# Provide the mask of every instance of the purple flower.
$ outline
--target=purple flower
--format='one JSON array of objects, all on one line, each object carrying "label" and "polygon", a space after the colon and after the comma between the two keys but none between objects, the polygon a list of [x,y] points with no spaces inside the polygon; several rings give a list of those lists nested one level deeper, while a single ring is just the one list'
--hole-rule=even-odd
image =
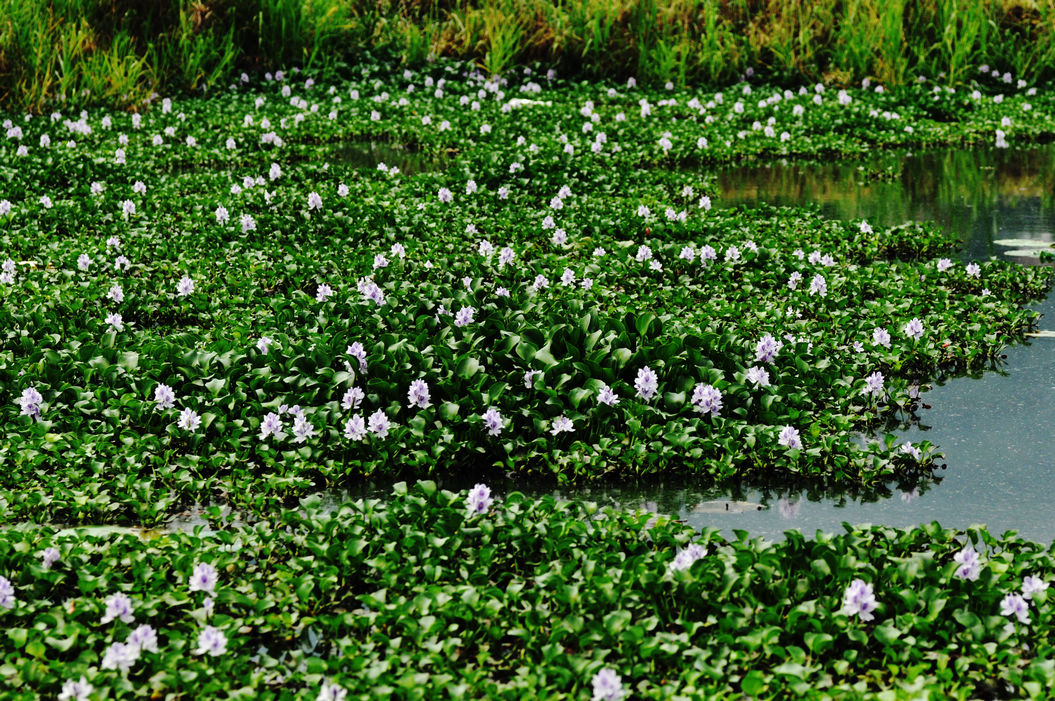
[{"label": "purple flower", "polygon": [[316,701],[346,701],[348,692],[343,688],[329,681],[324,681],[315,700]]},{"label": "purple flower", "polygon": [[500,434],[503,428],[503,422],[501,414],[493,407],[489,407],[482,416],[485,427],[491,436],[496,436]]},{"label": "purple flower", "polygon": [[902,453],[910,455],[918,461],[921,461],[923,456],[921,450],[910,442],[907,442],[902,445],[900,449]]},{"label": "purple flower", "polygon": [[14,589],[10,582],[6,577],[0,576],[0,608],[9,609],[13,608],[16,602],[15,593]]},{"label": "purple flower", "polygon": [[344,432],[345,437],[351,440],[359,441],[366,437],[367,432],[366,423],[361,415],[356,415],[347,420],[345,425]]},{"label": "purple flower", "polygon": [[1029,610],[1029,606],[1026,600],[1021,595],[1012,593],[1005,596],[1001,602],[1000,607],[1000,614],[1009,617],[1015,616],[1021,624],[1030,624]]},{"label": "purple flower", "polygon": [[158,649],[157,635],[154,629],[149,624],[142,624],[135,629],[128,637],[126,644],[135,648],[137,652],[137,655],[143,651],[147,651],[157,653]]},{"label": "purple flower", "polygon": [[954,555],[953,559],[957,564],[954,574],[955,577],[971,581],[977,580],[980,574],[981,568],[981,563],[978,554],[972,546],[968,545]]},{"label": "purple flower", "polygon": [[315,431],[314,427],[302,413],[295,417],[292,431],[296,443],[302,443],[314,435]]},{"label": "purple flower", "polygon": [[198,563],[194,566],[192,574],[188,582],[188,588],[191,592],[202,591],[212,594],[218,581],[218,571],[214,566],[208,563]]},{"label": "purple flower", "polygon": [[598,402],[607,406],[615,406],[619,401],[619,397],[607,384],[603,384],[598,393]]},{"label": "purple flower", "polygon": [[429,406],[430,393],[426,381],[419,379],[412,382],[408,391],[408,404],[410,407],[425,408]]},{"label": "purple flower", "polygon": [[543,375],[543,371],[534,370],[530,370],[524,373],[524,384],[527,389],[532,389],[534,385],[534,379]]},{"label": "purple flower", "polygon": [[943,272],[949,269],[952,265],[952,261],[948,258],[941,258],[937,263],[937,268],[938,272]]},{"label": "purple flower", "polygon": [[321,210],[322,204],[321,196],[315,191],[309,193],[307,200],[307,207],[309,211],[316,210]]},{"label": "purple flower", "polygon": [[213,656],[219,656],[226,653],[227,639],[223,632],[216,628],[211,626],[206,626],[200,633],[197,639],[197,649],[193,651],[193,654],[202,655],[207,654]]},{"label": "purple flower", "polygon": [[386,438],[391,427],[390,421],[386,415],[382,410],[379,409],[370,415],[368,423],[370,432],[374,433],[379,438]]},{"label": "purple flower", "polygon": [[710,413],[713,418],[719,416],[722,405],[722,393],[717,389],[711,385],[700,383],[694,387],[693,394],[691,398],[691,402],[695,410],[702,414],[706,414]]},{"label": "purple flower", "polygon": [[778,437],[778,443],[790,449],[801,449],[802,445],[799,433],[796,429],[790,426],[784,426]]},{"label": "purple flower", "polygon": [[197,430],[201,423],[201,418],[194,410],[188,407],[181,412],[178,423],[179,428],[193,432]]},{"label": "purple flower", "polygon": [[811,281],[809,292],[812,296],[815,294],[825,298],[827,294],[827,287],[825,278],[821,274],[816,274]]},{"label": "purple flower", "polygon": [[795,290],[802,279],[802,275],[797,271],[792,272],[788,280],[787,285],[789,289]]},{"label": "purple flower", "polygon": [[904,326],[904,333],[909,337],[916,341],[918,341],[923,337],[924,329],[922,322],[917,318],[913,318]]},{"label": "purple flower", "polygon": [[365,397],[363,390],[357,387],[352,387],[346,391],[342,399],[342,408],[347,411],[358,408],[360,404]]},{"label": "purple flower", "polygon": [[323,302],[329,297],[333,294],[333,289],[327,284],[323,283],[318,285],[316,296],[316,302]]},{"label": "purple flower", "polygon": [[770,386],[770,378],[768,372],[763,368],[758,366],[754,366],[749,368],[746,374],[746,380],[752,383],[757,387],[763,387]]},{"label": "purple flower", "polygon": [[707,554],[707,550],[703,547],[697,544],[691,544],[685,548],[679,551],[669,566],[669,571],[681,571],[688,570],[694,562],[702,558]]},{"label": "purple flower", "polygon": [[572,432],[574,429],[573,421],[565,416],[561,416],[553,420],[550,431],[553,435],[557,435],[562,432]]},{"label": "purple flower", "polygon": [[58,697],[58,701],[89,701],[91,695],[94,691],[93,685],[87,682],[86,677],[82,676],[79,681],[71,680],[65,681],[61,692]]},{"label": "purple flower", "polygon": [[106,609],[100,623],[104,624],[111,623],[116,617],[126,623],[132,623],[134,620],[132,603],[129,597],[123,593],[116,593],[107,598],[106,605]]},{"label": "purple flower", "polygon": [[175,396],[172,388],[165,384],[160,384],[156,386],[154,394],[154,400],[157,404],[157,408],[162,409],[171,408],[174,404]]},{"label": "purple flower", "polygon": [[275,434],[276,438],[283,428],[283,424],[280,415],[274,412],[270,412],[265,417],[261,424],[260,440],[265,440],[270,436]]},{"label": "purple flower", "polygon": [[591,701],[621,701],[626,695],[626,691],[623,686],[620,676],[613,670],[609,668],[603,668],[594,675],[592,682],[593,693]]},{"label": "purple flower", "polygon": [[354,342],[346,348],[346,353],[359,360],[361,372],[366,372],[367,368],[366,352],[361,342]]},{"label": "purple flower", "polygon": [[1033,598],[1033,595],[1047,590],[1049,586],[1047,582],[1035,576],[1026,576],[1023,581],[1022,588],[1022,594],[1023,598],[1029,600]]},{"label": "purple flower", "polygon": [[467,499],[467,505],[470,515],[486,513],[494,502],[490,495],[490,490],[485,484],[476,484],[473,489],[469,492]]},{"label": "purple flower", "polygon": [[193,280],[187,276],[182,276],[177,285],[177,294],[180,296],[187,296],[193,293],[195,288]]},{"label": "purple flower", "polygon": [[646,366],[639,370],[633,386],[637,391],[637,395],[648,402],[656,393],[658,388],[658,376],[650,367]]},{"label": "purple flower", "polygon": [[49,547],[40,553],[42,560],[42,567],[47,570],[51,568],[60,558],[60,553],[58,549],[53,547]]},{"label": "purple flower", "polygon": [[139,658],[140,651],[137,646],[114,642],[106,651],[100,666],[102,669],[119,670],[122,672],[127,673],[131,667]]},{"label": "purple flower", "polygon": [[969,263],[966,267],[966,273],[969,277],[980,278],[980,266],[976,263]]},{"label": "purple flower", "polygon": [[863,621],[871,621],[874,617],[872,613],[878,605],[873,593],[873,586],[860,579],[855,579],[847,588],[844,593],[843,607],[841,612],[851,616],[856,614]]},{"label": "purple flower", "polygon": [[39,418],[41,414],[41,404],[44,398],[35,387],[30,387],[23,390],[21,397],[17,401],[21,408],[21,415],[27,415],[35,418]]},{"label": "purple flower", "polygon": [[105,319],[106,323],[112,327],[115,331],[119,332],[123,330],[123,322],[122,315],[118,313],[111,313]]},{"label": "purple flower", "polygon": [[874,344],[886,347],[890,347],[891,339],[889,332],[884,328],[880,327],[875,329],[874,330],[872,336]]},{"label": "purple flower", "polygon": [[772,335],[766,334],[757,343],[755,349],[755,362],[772,363],[783,346],[783,343],[775,339]]},{"label": "purple flower", "polygon": [[473,322],[473,317],[475,310],[472,306],[467,306],[460,309],[455,316],[454,323],[456,327],[463,327]]},{"label": "purple flower", "polygon": [[864,379],[866,383],[865,392],[864,393],[880,399],[884,393],[884,378],[881,372],[876,371]]},{"label": "purple flower", "polygon": [[452,192],[447,188],[441,187],[438,192],[438,198],[441,202],[446,203],[450,203],[453,198]]}]

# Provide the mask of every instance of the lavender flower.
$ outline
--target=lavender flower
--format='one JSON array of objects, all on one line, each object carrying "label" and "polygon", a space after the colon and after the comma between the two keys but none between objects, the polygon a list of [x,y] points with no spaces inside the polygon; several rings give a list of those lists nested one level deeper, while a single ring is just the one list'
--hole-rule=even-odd
[{"label": "lavender flower", "polygon": [[320,689],[315,701],[346,701],[348,692],[343,688],[330,681],[324,681]]},{"label": "lavender flower", "polygon": [[39,418],[41,414],[41,406],[43,399],[42,395],[33,387],[24,388],[22,395],[17,401],[21,408],[21,415],[27,415],[35,418]]},{"label": "lavender flower", "polygon": [[902,445],[900,450],[903,454],[907,454],[913,457],[917,461],[921,461],[923,456],[921,450],[910,442],[907,442]]},{"label": "lavender flower", "polygon": [[366,437],[367,432],[366,423],[361,415],[356,415],[347,420],[345,425],[344,432],[345,437],[351,440],[359,441]]},{"label": "lavender flower", "polygon": [[524,373],[524,384],[526,389],[532,389],[534,385],[534,379],[543,375],[543,371],[534,370],[530,370]]},{"label": "lavender flower", "polygon": [[0,576],[0,608],[9,609],[13,608],[17,601],[15,597],[15,591],[9,580],[6,577]]},{"label": "lavender flower", "polygon": [[408,404],[411,408],[415,407],[423,409],[429,406],[429,401],[430,395],[427,383],[423,379],[419,379],[412,382],[408,391]]},{"label": "lavender flower", "polygon": [[847,588],[844,593],[843,606],[841,612],[851,616],[856,615],[863,621],[871,621],[874,617],[872,613],[878,605],[873,593],[873,586],[860,579],[855,579]]},{"label": "lavender flower", "polygon": [[916,341],[918,341],[923,337],[924,329],[922,322],[917,318],[913,318],[904,326],[904,333],[909,337]]},{"label": "lavender flower", "polygon": [[473,317],[475,310],[472,306],[462,307],[455,316],[454,323],[456,327],[463,327],[473,322]]},{"label": "lavender flower", "polygon": [[192,654],[202,655],[207,654],[213,656],[218,656],[223,655],[226,651],[227,643],[227,639],[223,632],[216,628],[211,626],[206,626],[199,634],[197,641],[198,648]]},{"label": "lavender flower", "polygon": [[256,346],[259,351],[260,352],[265,355],[268,353],[269,346],[273,343],[272,339],[266,336],[262,336],[257,342]]},{"label": "lavender flower", "polygon": [[779,445],[784,446],[790,449],[801,449],[802,445],[799,433],[796,429],[790,426],[784,426],[781,431],[778,437],[778,441]]},{"label": "lavender flower", "polygon": [[93,685],[87,682],[86,677],[82,676],[79,681],[69,680],[65,681],[61,692],[58,697],[58,701],[89,701],[94,689]]},{"label": "lavender flower", "polygon": [[791,273],[787,283],[787,287],[792,290],[796,289],[803,278],[802,274],[797,271]]},{"label": "lavender flower", "polygon": [[1000,606],[1000,614],[1009,617],[1015,616],[1020,623],[1026,624],[1030,624],[1029,610],[1029,606],[1026,600],[1021,595],[1012,593],[1005,596],[1002,600]]},{"label": "lavender flower", "polygon": [[968,545],[955,554],[953,558],[958,565],[953,573],[956,578],[974,581],[978,579],[981,569],[981,563],[978,554],[972,546]]},{"label": "lavender flower", "polygon": [[110,313],[106,318],[106,323],[112,327],[115,331],[119,332],[123,330],[123,322],[122,315],[118,313]]},{"label": "lavender flower", "polygon": [[1035,576],[1026,576],[1023,581],[1022,588],[1022,595],[1024,599],[1029,600],[1033,598],[1033,595],[1048,590],[1049,583]]},{"label": "lavender flower", "polygon": [[295,416],[292,432],[296,443],[302,443],[314,435],[315,431],[314,427],[303,414]]},{"label": "lavender flower", "polygon": [[884,393],[884,378],[881,372],[877,371],[865,378],[866,383],[865,394],[870,395],[876,398],[881,398]]},{"label": "lavender flower", "polygon": [[383,411],[379,409],[369,416],[369,430],[379,438],[386,438],[391,427],[390,421]]},{"label": "lavender flower", "polygon": [[482,416],[485,428],[487,428],[489,435],[494,436],[498,436],[501,432],[503,428],[503,420],[501,414],[493,407],[489,407]]},{"label": "lavender flower", "polygon": [[772,363],[783,346],[783,343],[775,339],[772,335],[766,334],[757,343],[755,349],[755,362]]},{"label": "lavender flower", "polygon": [[449,203],[453,200],[453,195],[451,191],[447,188],[441,187],[438,192],[438,199],[443,203]]},{"label": "lavender flower", "polygon": [[307,207],[310,213],[313,210],[321,210],[322,204],[321,196],[316,192],[313,191],[308,194],[307,203]]},{"label": "lavender flower", "polygon": [[487,512],[491,507],[493,500],[490,495],[490,490],[485,484],[476,484],[473,489],[469,492],[467,499],[467,505],[470,515],[481,514]]},{"label": "lavender flower", "polygon": [[106,609],[100,623],[105,624],[109,623],[117,618],[126,623],[131,623],[134,621],[132,600],[126,595],[120,592],[110,596],[106,601]]},{"label": "lavender flower", "polygon": [[107,294],[108,298],[119,304],[124,300],[125,296],[122,288],[119,283],[114,283]]},{"label": "lavender flower", "polygon": [[613,670],[609,668],[604,668],[597,672],[592,679],[592,683],[593,693],[591,701],[621,701],[626,695],[626,691],[623,686],[620,676]]},{"label": "lavender flower", "polygon": [[669,571],[681,571],[688,570],[694,562],[702,558],[707,554],[707,550],[703,547],[697,544],[691,544],[685,548],[679,550],[674,559],[669,566]]},{"label": "lavender flower", "polygon": [[206,592],[210,594],[214,592],[218,579],[218,571],[214,566],[208,563],[198,563],[194,566],[192,574],[188,581],[188,588],[190,592],[201,591]]},{"label": "lavender flower", "polygon": [[342,399],[342,408],[347,411],[358,408],[365,397],[363,390],[357,387],[352,387],[346,391]]},{"label": "lavender flower", "polygon": [[874,329],[872,337],[873,339],[873,343],[884,347],[890,347],[891,339],[889,332],[884,327],[879,327]]},{"label": "lavender flower", "polygon": [[180,296],[188,296],[194,292],[195,286],[193,280],[187,276],[183,276],[178,283],[177,288],[177,294]]},{"label": "lavender flower", "polygon": [[573,421],[563,415],[553,420],[550,431],[553,435],[557,435],[562,432],[572,432],[574,429]]},{"label": "lavender flower", "polygon": [[937,268],[938,272],[943,272],[949,269],[952,265],[952,261],[948,258],[940,258],[937,263]]},{"label": "lavender flower", "polygon": [[175,397],[173,389],[169,386],[165,384],[160,384],[156,386],[154,394],[154,400],[157,404],[157,409],[166,409],[170,408],[174,405]]},{"label": "lavender flower", "polygon": [[763,387],[770,386],[770,378],[768,372],[763,368],[758,366],[754,366],[749,368],[746,374],[746,380],[752,383],[757,387]]},{"label": "lavender flower", "polygon": [[40,553],[42,560],[42,567],[46,570],[50,569],[60,558],[60,553],[58,549],[54,547],[49,547]]},{"label": "lavender flower", "polygon": [[706,414],[710,413],[713,417],[718,417],[722,406],[722,393],[717,389],[711,385],[703,383],[698,383],[694,388],[691,402],[695,410],[702,414]]},{"label": "lavender flower", "polygon": [[966,273],[969,277],[980,278],[980,266],[976,263],[969,263],[966,267]]},{"label": "lavender flower", "polygon": [[646,366],[640,369],[634,382],[634,386],[637,391],[637,395],[648,402],[656,393],[658,388],[658,376],[650,367]]},{"label": "lavender flower", "polygon": [[366,372],[367,368],[366,352],[361,342],[354,342],[346,348],[346,353],[359,360],[361,372]]},{"label": "lavender flower", "polygon": [[607,384],[603,384],[598,392],[598,402],[607,406],[615,406],[619,401],[619,397]]},{"label": "lavender flower", "polygon": [[178,424],[179,428],[193,432],[197,430],[201,423],[201,418],[192,408],[186,407],[180,414]]},{"label": "lavender flower", "polygon": [[333,294],[333,289],[327,284],[323,283],[318,285],[316,296],[316,302],[323,302]]},{"label": "lavender flower", "polygon": [[127,673],[133,664],[138,660],[140,652],[139,648],[133,645],[114,642],[106,651],[100,666],[103,670],[119,670],[124,673]]},{"label": "lavender flower", "polygon": [[816,274],[811,281],[809,292],[812,296],[815,294],[825,298],[827,294],[827,287],[825,278],[821,274]]},{"label": "lavender flower", "polygon": [[158,653],[158,644],[156,632],[149,624],[142,624],[135,629],[129,636],[126,642],[127,645],[135,648],[137,655],[144,651]]}]

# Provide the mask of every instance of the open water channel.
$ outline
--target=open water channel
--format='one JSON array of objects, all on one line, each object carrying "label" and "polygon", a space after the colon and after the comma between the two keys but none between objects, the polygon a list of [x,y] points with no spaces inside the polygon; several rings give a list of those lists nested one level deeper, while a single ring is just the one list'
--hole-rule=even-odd
[{"label": "open water channel", "polygon": [[[940,472],[943,481],[920,490],[905,491],[892,484],[888,493],[861,495],[747,490],[736,492],[698,488],[685,481],[644,488],[607,488],[561,494],[675,515],[698,528],[718,527],[728,535],[735,529],[746,529],[754,536],[781,538],[785,530],[798,529],[805,533],[842,531],[842,522],[912,526],[936,520],[948,528],[984,524],[997,534],[1011,529],[1030,539],[1051,542],[1055,535],[1055,338],[1038,338],[1006,350],[1006,361],[999,369],[948,381],[924,393],[920,424],[900,433],[903,440],[931,440],[944,454],[948,468]],[[1025,247],[996,244],[1011,238],[1050,243],[1055,237],[1055,144],[1023,150],[946,150],[919,154],[885,153],[863,163],[751,165],[723,171],[717,176],[721,195],[715,206],[746,204],[815,205],[828,217],[890,225],[912,220],[931,220],[960,236],[963,244],[958,254],[963,260],[985,260],[992,256],[1027,263],[1036,262],[1012,251]],[[1039,328],[1055,331],[1055,299],[1054,295],[1031,306],[1044,314]]]}]

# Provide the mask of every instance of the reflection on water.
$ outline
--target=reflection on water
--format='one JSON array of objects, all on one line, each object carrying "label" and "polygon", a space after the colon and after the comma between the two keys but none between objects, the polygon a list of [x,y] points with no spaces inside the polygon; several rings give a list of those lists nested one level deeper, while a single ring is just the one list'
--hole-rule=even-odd
[{"label": "reflection on water", "polygon": [[391,144],[379,142],[341,142],[330,154],[333,162],[344,164],[357,168],[377,169],[382,163],[387,168],[395,167],[404,175],[443,169],[446,160],[440,156],[413,151]]},{"label": "reflection on water", "polygon": [[947,149],[914,155],[885,151],[866,161],[811,164],[779,163],[747,166],[719,171],[717,180],[721,195],[715,203],[720,206],[764,203],[782,205],[816,204],[824,215],[838,219],[865,219],[874,224],[891,225],[911,221],[932,221],[959,236],[964,245],[960,255],[966,259],[983,259],[1006,252],[992,242],[1003,238],[1017,238],[1048,242],[1055,240],[1055,143],[1021,150],[987,148],[975,150]]}]

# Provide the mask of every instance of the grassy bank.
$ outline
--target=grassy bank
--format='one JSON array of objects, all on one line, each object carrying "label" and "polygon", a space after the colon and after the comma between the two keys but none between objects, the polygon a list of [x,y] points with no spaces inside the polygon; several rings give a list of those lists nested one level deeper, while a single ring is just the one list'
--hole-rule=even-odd
[{"label": "grassy bank", "polygon": [[921,74],[953,85],[977,76],[977,67],[985,64],[1016,81],[1039,82],[1055,76],[1055,2],[1048,0],[824,0],[809,2],[781,0],[572,0],[561,4],[540,0],[482,0],[475,2],[340,0],[166,0],[146,4],[127,0],[0,0],[0,99],[8,105],[39,110],[54,99],[132,105],[156,90],[167,94],[232,81],[244,70],[269,70],[293,66],[333,69],[373,54],[417,66],[442,56],[472,60],[488,73],[501,73],[518,64],[541,61],[570,76],[630,78],[656,83],[726,84],[753,70],[777,80],[826,80],[848,84],[868,77],[889,85],[905,84]]}]

